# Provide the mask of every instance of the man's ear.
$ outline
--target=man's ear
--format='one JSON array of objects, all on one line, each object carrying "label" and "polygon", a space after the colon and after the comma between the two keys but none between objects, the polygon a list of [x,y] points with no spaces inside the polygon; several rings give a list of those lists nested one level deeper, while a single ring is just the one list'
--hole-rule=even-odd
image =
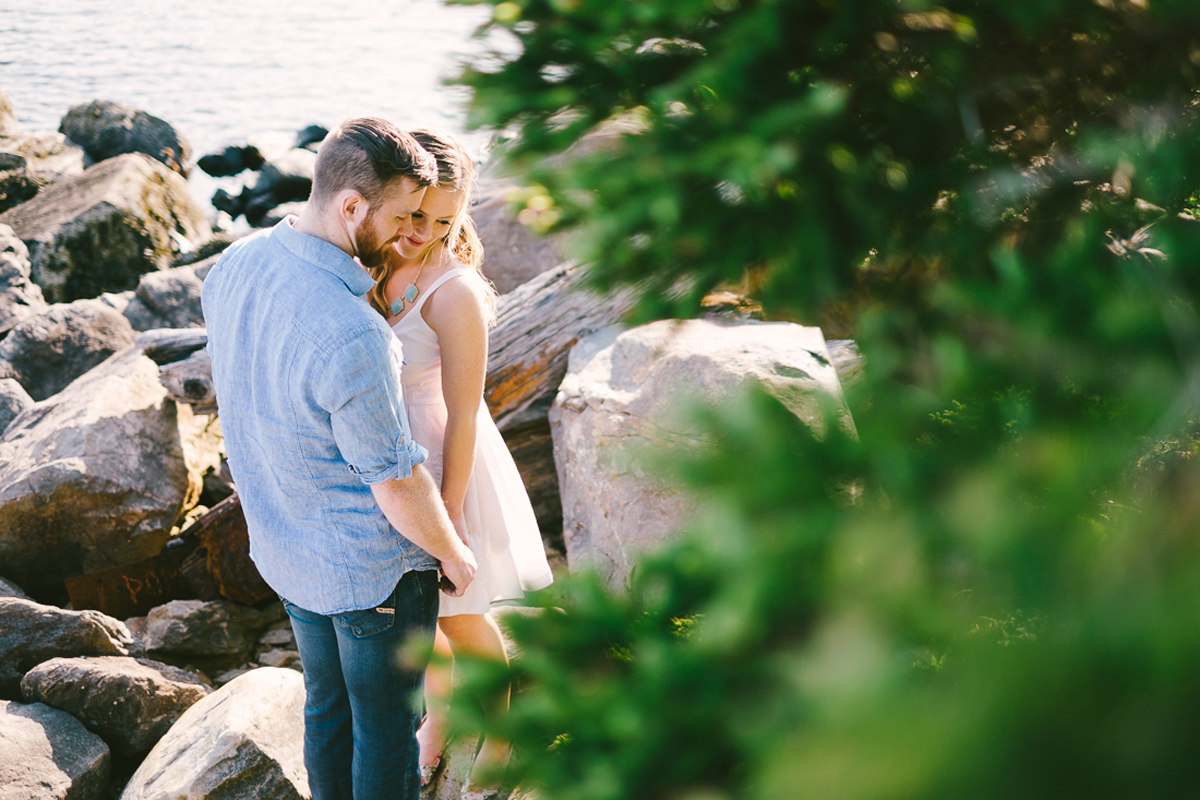
[{"label": "man's ear", "polygon": [[359,223],[366,215],[369,209],[369,204],[361,193],[353,189],[344,189],[335,196],[335,206],[344,220],[348,222]]}]

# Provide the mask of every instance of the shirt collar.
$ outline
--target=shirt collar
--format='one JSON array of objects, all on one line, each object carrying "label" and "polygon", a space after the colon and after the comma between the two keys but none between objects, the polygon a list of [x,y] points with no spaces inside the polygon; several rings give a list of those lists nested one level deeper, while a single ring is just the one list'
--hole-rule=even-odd
[{"label": "shirt collar", "polygon": [[314,236],[296,231],[292,226],[297,217],[289,215],[274,226],[270,235],[283,245],[286,249],[298,257],[332,274],[341,280],[354,295],[363,296],[374,287],[375,282],[361,265],[336,245]]}]

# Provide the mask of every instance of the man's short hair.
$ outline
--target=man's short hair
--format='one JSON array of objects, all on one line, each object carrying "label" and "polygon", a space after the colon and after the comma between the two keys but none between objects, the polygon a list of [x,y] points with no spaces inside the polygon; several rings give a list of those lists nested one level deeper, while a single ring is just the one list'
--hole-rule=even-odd
[{"label": "man's short hair", "polygon": [[370,204],[375,205],[388,185],[399,178],[408,177],[419,186],[436,185],[438,172],[435,158],[421,147],[411,135],[384,119],[372,117],[363,117],[345,121],[328,134],[322,144],[316,161],[311,199],[318,203],[326,203],[344,189],[352,189],[360,193]]}]

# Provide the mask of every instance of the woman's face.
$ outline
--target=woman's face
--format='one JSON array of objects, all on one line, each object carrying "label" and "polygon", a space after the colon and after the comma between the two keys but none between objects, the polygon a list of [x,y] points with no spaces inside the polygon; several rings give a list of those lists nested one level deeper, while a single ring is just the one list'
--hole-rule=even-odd
[{"label": "woman's face", "polygon": [[406,259],[420,258],[426,250],[439,240],[446,236],[455,217],[465,197],[464,193],[457,189],[449,187],[431,187],[426,192],[418,211],[412,214],[413,232],[408,236],[399,238],[395,245],[400,255]]}]

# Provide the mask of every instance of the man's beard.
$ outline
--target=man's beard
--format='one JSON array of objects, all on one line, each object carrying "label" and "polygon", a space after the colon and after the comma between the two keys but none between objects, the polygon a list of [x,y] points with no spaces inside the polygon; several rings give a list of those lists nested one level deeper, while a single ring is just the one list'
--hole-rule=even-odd
[{"label": "man's beard", "polygon": [[377,234],[373,224],[375,213],[372,209],[355,232],[355,243],[359,260],[364,267],[375,268],[382,266],[386,259],[386,253],[391,244],[391,241],[384,242]]}]

